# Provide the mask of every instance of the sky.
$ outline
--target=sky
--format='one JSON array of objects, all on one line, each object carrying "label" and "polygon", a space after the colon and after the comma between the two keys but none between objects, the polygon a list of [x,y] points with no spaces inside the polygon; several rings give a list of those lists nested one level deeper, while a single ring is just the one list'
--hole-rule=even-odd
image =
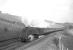
[{"label": "sky", "polygon": [[36,23],[34,22],[41,23],[39,22],[44,23],[43,20],[44,22],[44,19],[50,20],[56,22],[61,22],[59,23],[66,22],[72,22],[72,15],[73,17],[72,12],[73,12],[72,9],[72,0],[0,0],[0,10],[5,13],[10,13],[8,14],[16,15],[21,17],[23,22],[25,21],[26,18],[30,24],[32,22]]}]

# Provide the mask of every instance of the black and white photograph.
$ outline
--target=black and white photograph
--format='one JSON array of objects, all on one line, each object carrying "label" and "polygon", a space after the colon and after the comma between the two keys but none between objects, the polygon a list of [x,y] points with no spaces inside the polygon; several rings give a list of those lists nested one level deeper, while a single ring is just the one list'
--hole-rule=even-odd
[{"label": "black and white photograph", "polygon": [[0,50],[73,50],[73,0],[0,0]]}]

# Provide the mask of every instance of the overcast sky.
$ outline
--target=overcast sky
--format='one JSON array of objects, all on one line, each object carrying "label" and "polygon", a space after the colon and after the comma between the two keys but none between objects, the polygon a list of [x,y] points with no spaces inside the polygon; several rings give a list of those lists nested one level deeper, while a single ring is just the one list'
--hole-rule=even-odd
[{"label": "overcast sky", "polygon": [[73,12],[72,14],[73,10],[72,12],[72,5],[73,7],[72,2],[71,0],[0,0],[0,9],[1,11],[15,15],[22,16],[23,19],[23,21],[25,17],[26,18],[30,21],[29,22],[33,20],[35,20],[32,22],[37,21],[44,21],[42,20],[46,19],[57,22],[64,22],[68,21],[71,22],[73,18],[72,19],[73,14],[72,16]]}]

